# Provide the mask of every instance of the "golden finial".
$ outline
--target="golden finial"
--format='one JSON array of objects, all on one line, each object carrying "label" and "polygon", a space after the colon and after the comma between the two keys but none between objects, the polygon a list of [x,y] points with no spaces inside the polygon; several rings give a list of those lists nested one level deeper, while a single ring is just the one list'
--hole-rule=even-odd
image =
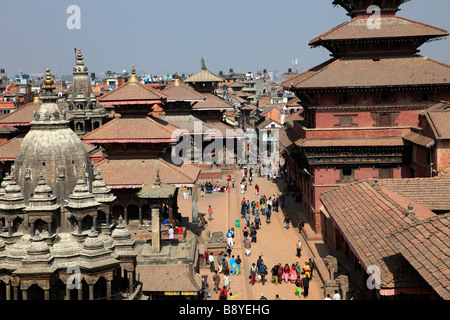
[{"label": "golden finial", "polygon": [[79,48],[77,58],[78,62],[82,62],[84,58],[83,57],[81,52],[81,48]]},{"label": "golden finial", "polygon": [[207,70],[205,63],[205,60],[203,56],[201,59],[201,69],[203,70]]},{"label": "golden finial", "polygon": [[138,82],[138,79],[136,75],[135,65],[133,63],[132,67],[131,74],[129,81],[129,82],[136,83]]},{"label": "golden finial", "polygon": [[39,96],[34,96],[33,103],[39,103],[40,101]]},{"label": "golden finial", "polygon": [[52,77],[50,73],[50,69],[48,67],[46,70],[46,79],[45,79],[43,88],[42,88],[44,92],[53,92],[53,91],[55,88],[55,86],[53,86],[54,82],[53,83]]},{"label": "golden finial", "polygon": [[175,74],[175,79],[174,86],[180,86],[180,81],[179,76],[177,71]]}]

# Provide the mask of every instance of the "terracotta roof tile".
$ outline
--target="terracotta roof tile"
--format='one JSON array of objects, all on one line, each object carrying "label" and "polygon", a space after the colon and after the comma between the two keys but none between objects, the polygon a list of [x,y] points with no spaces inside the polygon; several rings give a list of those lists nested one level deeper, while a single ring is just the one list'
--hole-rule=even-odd
[{"label": "terracotta roof tile", "polygon": [[101,104],[105,104],[124,103],[130,101],[136,102],[137,101],[144,103],[149,103],[151,102],[164,100],[168,97],[165,94],[158,90],[152,88],[143,84],[135,82],[128,82],[106,94],[102,96],[98,99]]},{"label": "terracotta roof tile", "polygon": [[14,161],[16,156],[24,137],[16,137],[12,139],[7,141],[0,145],[0,161]]},{"label": "terracotta roof tile", "polygon": [[189,87],[184,85],[181,85],[177,86],[173,85],[166,87],[164,90],[160,91],[166,95],[167,95],[167,100],[168,102],[177,101],[187,101],[191,102],[204,101],[205,97],[200,93]]},{"label": "terracotta roof tile", "polygon": [[450,231],[450,214],[446,214],[440,216],[434,217],[428,220],[415,223],[393,232],[388,235],[388,239],[403,256],[421,275],[443,300],[450,300],[450,254],[450,243],[449,239]]},{"label": "terracotta roof tile", "polygon": [[205,100],[197,103],[193,106],[192,110],[234,110],[234,104],[229,101],[226,100],[213,94],[204,94]]},{"label": "terracotta roof tile", "polygon": [[117,118],[107,123],[82,137],[83,141],[87,143],[132,142],[140,142],[144,143],[163,142],[162,140],[169,142],[176,142],[172,135],[176,134],[176,130],[180,130],[182,129],[165,121],[151,117],[144,118]]},{"label": "terracotta roof tile", "polygon": [[436,84],[450,84],[450,66],[444,64],[418,55],[410,57],[381,57],[379,61],[365,58],[351,57],[332,59],[283,83],[282,86],[289,90],[295,89],[336,88],[366,87],[389,86],[431,85]]},{"label": "terracotta roof tile", "polygon": [[403,228],[417,221],[414,217],[404,215],[406,208],[402,207],[377,187],[374,187],[372,181],[365,180],[321,193],[320,198],[325,208],[356,256],[360,261],[365,269],[372,265],[378,265],[381,271],[381,286],[383,290],[395,288],[423,288],[425,283],[422,279],[415,277],[414,270],[406,267],[403,259],[398,254],[391,243],[386,237],[390,233]]},{"label": "terracotta roof tile", "polygon": [[149,184],[155,181],[158,169],[161,181],[168,184],[179,185],[187,185],[194,184],[198,177],[200,170],[197,166],[189,164],[183,164],[179,166],[172,163],[169,159],[157,158],[151,159],[105,159],[96,164],[95,167],[100,169],[108,188],[114,189],[121,188],[141,188],[143,184]]},{"label": "terracotta roof tile", "polygon": [[446,210],[450,211],[450,176],[444,175],[445,176],[434,178],[397,179],[384,179],[379,181],[380,186],[388,189],[428,208],[431,210]]},{"label": "terracotta roof tile", "polygon": [[318,45],[325,41],[349,40],[360,39],[393,38],[416,37],[427,37],[431,38],[444,36],[448,35],[448,31],[438,28],[397,16],[385,16],[380,19],[381,29],[371,29],[367,27],[369,17],[358,17],[340,25],[333,29],[310,41],[308,45]]}]

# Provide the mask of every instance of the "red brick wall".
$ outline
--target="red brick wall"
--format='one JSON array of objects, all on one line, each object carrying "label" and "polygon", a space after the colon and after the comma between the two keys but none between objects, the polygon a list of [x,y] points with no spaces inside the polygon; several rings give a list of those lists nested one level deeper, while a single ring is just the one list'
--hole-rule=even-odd
[{"label": "red brick wall", "polygon": [[437,163],[437,170],[445,170],[449,171],[450,169],[450,141],[448,140],[442,140],[437,142],[437,161],[434,163]]}]

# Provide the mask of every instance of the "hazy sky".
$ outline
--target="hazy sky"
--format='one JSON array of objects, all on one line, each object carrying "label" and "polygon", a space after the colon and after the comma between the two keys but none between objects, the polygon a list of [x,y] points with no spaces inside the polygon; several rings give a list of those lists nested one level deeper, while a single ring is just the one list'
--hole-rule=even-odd
[{"label": "hazy sky", "polygon": [[[190,73],[200,71],[200,60],[203,55],[208,69],[215,73],[223,70],[226,75],[231,67],[236,72],[258,71],[263,69],[287,71],[292,65],[293,57],[299,60],[299,72],[311,68],[329,58],[329,52],[323,48],[311,49],[306,42],[348,20],[345,9],[332,6],[332,0],[192,0],[131,0],[127,1],[109,0],[32,0],[10,1],[2,0],[0,6],[1,43],[0,58],[0,68],[5,68],[9,76],[21,71],[27,73],[42,73],[47,66],[57,76],[71,74],[75,64],[74,47],[82,48],[86,66],[98,75],[108,70],[120,72],[135,63],[138,74]],[[403,5],[398,15],[448,30],[450,30],[450,0],[413,0]],[[421,54],[450,65],[450,37],[441,41],[432,42],[421,47]],[[68,30],[66,23],[71,14],[66,12],[69,5],[78,5],[81,11],[81,29]]]}]

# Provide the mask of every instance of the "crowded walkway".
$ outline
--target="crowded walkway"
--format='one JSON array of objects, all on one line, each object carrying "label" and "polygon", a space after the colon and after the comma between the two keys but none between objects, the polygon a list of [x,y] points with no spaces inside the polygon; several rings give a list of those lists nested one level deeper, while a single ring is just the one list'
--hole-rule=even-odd
[{"label": "crowded walkway", "polygon": [[[229,271],[229,276],[219,272],[220,282],[215,292],[213,278],[215,273],[206,266],[200,270],[201,275],[206,277],[211,295],[210,299],[219,300],[219,294],[225,284],[227,288],[228,299],[233,295],[234,300],[258,300],[263,296],[269,300],[277,298],[284,300],[323,300],[323,292],[320,281],[315,277],[313,268],[311,279],[308,284],[308,291],[304,283],[300,285],[296,278],[304,279],[306,274],[302,274],[302,267],[312,259],[312,255],[308,251],[306,245],[302,244],[300,257],[297,256],[299,243],[305,242],[296,227],[294,216],[296,208],[299,204],[292,201],[284,201],[283,209],[279,199],[279,190],[277,184],[264,177],[253,174],[252,185],[248,185],[244,194],[238,183],[228,192],[214,192],[199,197],[198,206],[199,212],[207,215],[210,205],[213,211],[212,219],[206,227],[211,233],[221,231],[225,234],[234,228],[234,243],[230,255],[225,252]],[[238,256],[242,260],[240,275],[233,274],[233,270],[230,265],[230,258],[234,263]],[[241,170],[235,170],[232,176],[235,181],[241,181],[242,175]],[[266,266],[267,275],[259,280],[261,262]],[[272,269],[276,266],[281,266],[277,272],[276,282],[272,276]],[[266,210],[270,207],[271,211],[270,220],[267,220],[267,214],[262,214],[261,210]],[[244,210],[242,204],[248,202],[250,206],[249,210]],[[223,179],[218,181],[220,185],[227,185],[227,181]],[[259,210],[259,226],[254,222]],[[219,269],[216,255],[215,260],[215,270]],[[256,240],[252,235],[252,229],[256,231]],[[286,215],[290,218],[289,225],[286,221]],[[278,209],[274,206],[278,200]],[[244,242],[245,235],[249,239]],[[212,182],[217,183],[217,179]]]}]

